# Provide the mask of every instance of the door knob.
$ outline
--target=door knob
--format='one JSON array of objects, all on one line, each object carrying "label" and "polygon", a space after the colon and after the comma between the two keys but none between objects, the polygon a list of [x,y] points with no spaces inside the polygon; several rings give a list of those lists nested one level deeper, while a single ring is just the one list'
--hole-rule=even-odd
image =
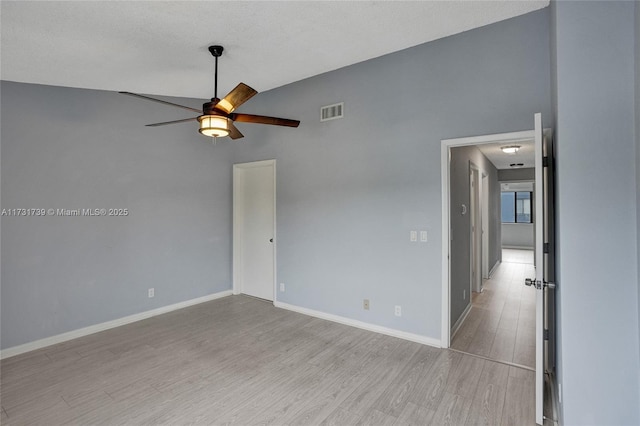
[{"label": "door knob", "polygon": [[551,289],[555,289],[556,286],[555,283],[544,281],[539,281],[534,278],[533,279],[529,278],[525,278],[525,285],[530,286],[532,286],[538,289],[542,289],[543,287]]}]

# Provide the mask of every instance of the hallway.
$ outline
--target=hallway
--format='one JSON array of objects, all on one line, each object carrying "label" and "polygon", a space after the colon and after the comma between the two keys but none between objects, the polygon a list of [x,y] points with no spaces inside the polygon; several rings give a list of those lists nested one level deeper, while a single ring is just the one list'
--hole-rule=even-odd
[{"label": "hallway", "polygon": [[502,249],[502,262],[496,269],[490,279],[484,280],[483,293],[473,293],[471,311],[463,324],[452,339],[451,348],[499,361],[511,363],[531,369],[535,369],[535,289],[524,286],[525,277],[534,277],[533,250]]}]

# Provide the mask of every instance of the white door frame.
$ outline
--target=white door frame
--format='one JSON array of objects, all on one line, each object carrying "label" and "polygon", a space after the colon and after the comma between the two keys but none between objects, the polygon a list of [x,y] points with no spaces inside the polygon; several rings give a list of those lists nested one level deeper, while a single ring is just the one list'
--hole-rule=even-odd
[{"label": "white door frame", "polygon": [[485,144],[498,142],[502,143],[515,142],[525,140],[532,140],[534,137],[534,130],[478,136],[452,139],[446,139],[441,141],[441,170],[442,192],[442,259],[441,263],[442,277],[442,307],[441,330],[441,346],[445,348],[450,347],[451,334],[450,313],[450,222],[450,148],[458,146],[464,146]]},{"label": "white door frame", "polygon": [[482,202],[481,211],[481,221],[482,231],[481,235],[482,241],[482,279],[489,279],[489,263],[488,259],[489,249],[489,240],[488,242],[489,235],[488,231],[489,227],[489,212],[488,183],[489,179],[487,174],[483,173],[481,179],[481,204]]},{"label": "white door frame", "polygon": [[242,185],[243,176],[242,171],[251,168],[270,166],[273,168],[273,204],[274,208],[273,223],[273,292],[273,302],[275,305],[277,298],[276,283],[277,279],[276,258],[277,254],[276,223],[276,159],[243,163],[233,164],[233,294],[236,295],[242,293],[242,245],[242,234],[243,228],[242,219],[244,216],[244,210],[242,201],[244,194],[244,185]]},{"label": "white door frame", "polygon": [[482,236],[481,232],[482,228],[481,214],[482,210],[481,199],[481,181],[483,172],[476,164],[470,161],[469,175],[470,181],[470,200],[469,207],[470,227],[470,287],[469,294],[471,299],[471,292],[482,288],[482,271],[481,267],[482,259]]}]

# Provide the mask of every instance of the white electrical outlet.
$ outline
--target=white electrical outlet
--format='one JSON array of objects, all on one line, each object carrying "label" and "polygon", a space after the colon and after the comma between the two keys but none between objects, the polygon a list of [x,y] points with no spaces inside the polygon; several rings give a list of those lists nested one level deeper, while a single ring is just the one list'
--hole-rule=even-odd
[{"label": "white electrical outlet", "polygon": [[420,241],[423,242],[427,242],[428,240],[428,238],[427,231],[420,231]]},{"label": "white electrical outlet", "polygon": [[410,241],[412,242],[416,242],[417,240],[417,231],[413,230],[411,231],[410,232]]},{"label": "white electrical outlet", "polygon": [[395,316],[400,317],[401,317],[402,313],[401,307],[400,305],[396,305],[395,308]]},{"label": "white electrical outlet", "polygon": [[285,292],[285,283],[280,283],[280,292]]},{"label": "white electrical outlet", "polygon": [[148,298],[153,298],[155,294],[154,288],[149,288],[148,291]]},{"label": "white electrical outlet", "polygon": [[363,302],[363,309],[365,310],[369,310],[370,308],[370,304],[369,299],[364,299]]}]

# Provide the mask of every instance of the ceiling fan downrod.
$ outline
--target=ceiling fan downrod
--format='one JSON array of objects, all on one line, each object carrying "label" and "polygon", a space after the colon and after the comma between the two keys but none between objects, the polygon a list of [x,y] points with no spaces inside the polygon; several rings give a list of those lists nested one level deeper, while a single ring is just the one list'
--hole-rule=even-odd
[{"label": "ceiling fan downrod", "polygon": [[221,56],[224,49],[223,46],[217,45],[213,45],[208,47],[208,49],[212,55],[215,59],[215,63],[214,84],[214,98],[212,98],[212,102],[214,99],[218,100],[217,93],[217,87],[218,65],[218,58]]}]

